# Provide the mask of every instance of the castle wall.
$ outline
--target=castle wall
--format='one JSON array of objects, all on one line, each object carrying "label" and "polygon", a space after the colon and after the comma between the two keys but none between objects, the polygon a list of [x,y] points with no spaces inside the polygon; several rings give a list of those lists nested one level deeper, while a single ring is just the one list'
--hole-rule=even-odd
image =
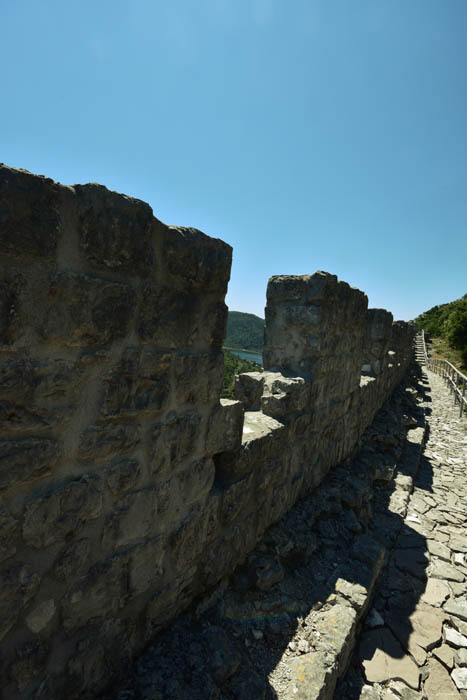
[{"label": "castle wall", "polygon": [[149,205],[94,184],[66,188],[45,178],[0,166],[0,613],[1,676],[4,698],[93,698],[166,625],[240,563],[269,526],[322,480],[329,469],[352,453],[362,433],[402,377],[411,356],[412,328],[381,310],[368,310],[365,295],[324,272],[302,277],[272,277],[268,287],[264,358],[266,372],[241,375],[236,382],[237,401],[220,400],[227,307],[224,302],[230,270],[232,248],[193,229],[169,227],[155,218]]}]

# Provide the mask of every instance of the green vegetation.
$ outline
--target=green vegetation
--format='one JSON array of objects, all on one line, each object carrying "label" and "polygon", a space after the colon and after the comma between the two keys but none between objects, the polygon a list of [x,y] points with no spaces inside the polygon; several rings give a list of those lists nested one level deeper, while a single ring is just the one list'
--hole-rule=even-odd
[{"label": "green vegetation", "polygon": [[225,340],[225,346],[231,348],[235,348],[253,351],[253,352],[262,353],[263,346],[264,326],[264,320],[253,314],[234,311],[229,311],[227,325],[227,336]]},{"label": "green vegetation", "polygon": [[224,349],[224,379],[221,397],[223,398],[234,399],[234,387],[235,375],[246,372],[257,371],[263,372],[263,368],[254,363],[242,359],[236,356],[232,353]]},{"label": "green vegetation", "polygon": [[416,318],[418,329],[423,329],[433,337],[433,349],[438,353],[463,370],[467,369],[467,293],[462,298],[449,303],[433,307]]}]

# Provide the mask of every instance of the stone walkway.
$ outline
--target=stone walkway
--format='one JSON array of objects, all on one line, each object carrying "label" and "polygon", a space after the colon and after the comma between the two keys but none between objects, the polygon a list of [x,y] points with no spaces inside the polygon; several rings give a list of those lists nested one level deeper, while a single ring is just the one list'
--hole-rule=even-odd
[{"label": "stone walkway", "polygon": [[430,388],[426,375],[416,368],[364,434],[361,448],[354,458],[334,469],[311,497],[300,502],[278,523],[270,529],[247,560],[212,595],[173,623],[132,667],[125,682],[101,700],[367,700],[448,700],[467,697],[467,580],[465,519],[467,515],[467,420],[461,422],[441,379],[430,374]]},{"label": "stone walkway", "polygon": [[425,449],[401,532],[390,557],[371,612],[367,619],[351,668],[339,687],[335,697],[347,700],[453,700],[467,697],[467,442],[467,419],[459,417],[459,410],[441,378],[430,371],[431,402],[426,403],[428,429]]}]

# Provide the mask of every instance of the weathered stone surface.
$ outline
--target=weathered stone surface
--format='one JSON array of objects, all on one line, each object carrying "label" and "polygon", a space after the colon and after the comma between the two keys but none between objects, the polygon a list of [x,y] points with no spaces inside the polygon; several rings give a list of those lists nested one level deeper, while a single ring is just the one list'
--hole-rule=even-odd
[{"label": "weathered stone surface", "polygon": [[58,444],[53,440],[38,438],[28,438],[19,440],[0,441],[0,489],[6,488],[12,484],[24,482],[51,474],[55,462],[59,452]]},{"label": "weathered stone surface", "polygon": [[26,543],[36,548],[46,547],[55,542],[65,539],[69,534],[77,531],[80,525],[89,520],[93,520],[101,514],[102,506],[101,484],[97,477],[88,477],[84,476],[78,479],[73,479],[64,483],[57,484],[35,498],[27,505],[23,523],[23,536]]},{"label": "weathered stone surface", "polygon": [[9,668],[10,675],[16,684],[18,690],[22,693],[26,690],[27,686],[35,680],[41,673],[47,658],[49,647],[44,641],[35,639],[22,645],[16,650],[15,659]]},{"label": "weathered stone surface", "polygon": [[439,647],[433,649],[433,655],[445,665],[448,669],[452,669],[454,662],[454,651],[448,644],[443,644]]},{"label": "weathered stone surface", "polygon": [[456,630],[452,627],[445,625],[443,630],[444,632],[445,640],[450,644],[455,647],[460,647],[467,648],[467,637]]},{"label": "weathered stone surface", "polygon": [[44,630],[55,615],[56,607],[54,599],[48,599],[43,601],[26,616],[26,623],[30,630],[36,634]]},{"label": "weathered stone surface", "polygon": [[459,568],[440,560],[435,560],[431,563],[430,570],[430,575],[434,578],[445,579],[443,580],[463,582],[465,580],[465,576]]},{"label": "weathered stone surface", "polygon": [[232,451],[238,449],[241,445],[243,429],[244,415],[244,407],[240,401],[233,401],[226,399],[220,399],[220,406],[216,406],[210,417],[208,424],[206,440],[206,449],[207,453],[213,454],[226,451]]},{"label": "weathered stone surface", "polygon": [[401,680],[415,690],[419,689],[420,677],[420,671],[414,662],[404,652],[395,638],[387,628],[381,628],[365,633],[360,648],[360,656],[365,672],[366,679],[370,682],[385,682],[391,680]]},{"label": "weathered stone surface", "polygon": [[113,495],[120,495],[123,493],[135,488],[137,485],[141,471],[141,465],[139,461],[135,459],[121,459],[114,462],[108,470],[105,477],[106,483]]},{"label": "weathered stone surface", "polygon": [[440,607],[444,601],[450,596],[450,590],[448,585],[444,580],[429,578],[426,583],[426,588],[422,597],[422,601],[435,607]]},{"label": "weathered stone surface", "polygon": [[[176,227],[169,226],[165,229],[163,245],[166,265],[172,279],[177,283],[187,287],[191,290],[202,289],[206,292],[216,292],[221,295],[226,294],[230,272],[232,249],[229,245],[218,239],[211,238],[194,228]],[[212,274],[213,269],[216,273]]]},{"label": "weathered stone surface", "polygon": [[16,539],[19,534],[19,521],[11,515],[11,514],[7,509],[0,505],[0,562],[15,554],[18,546],[18,543]]},{"label": "weathered stone surface", "polygon": [[97,424],[90,427],[80,435],[80,447],[79,454],[80,458],[88,460],[101,459],[106,457],[115,455],[133,448],[140,442],[141,435],[140,426],[136,423],[122,423],[113,423]]},{"label": "weathered stone surface", "polygon": [[152,227],[153,221],[152,208],[146,203],[109,190],[101,185],[92,183],[84,185],[75,185],[75,189],[79,219],[80,246],[88,262],[93,266],[126,271],[146,275],[154,262],[153,233]]},{"label": "weathered stone surface", "polygon": [[451,676],[455,684],[458,689],[467,689],[467,668],[457,668],[452,671]]},{"label": "weathered stone surface", "polygon": [[173,357],[174,377],[174,389],[177,405],[190,404],[204,404],[210,401],[218,401],[221,391],[224,367],[222,352],[213,351],[208,353],[188,353],[184,354],[178,353]]},{"label": "weathered stone surface", "polygon": [[424,694],[428,700],[436,700],[441,697],[444,700],[459,700],[460,696],[446,669],[436,659],[432,658],[428,661],[429,671],[428,679],[424,683]]},{"label": "weathered stone surface", "polygon": [[198,447],[201,443],[201,416],[192,410],[181,413],[171,411],[162,422],[154,424],[151,433],[151,467],[154,474],[161,477],[169,473],[182,463],[183,459],[198,452]]},{"label": "weathered stone surface", "polygon": [[316,653],[305,654],[292,660],[291,666],[292,676],[287,693],[287,700],[294,698],[298,700],[308,700],[311,696],[317,700],[323,700],[332,697],[332,694],[336,679],[336,669],[334,664],[330,665],[326,656],[324,653],[314,652]]},{"label": "weathered stone surface", "polygon": [[83,538],[74,541],[61,553],[55,562],[53,569],[53,574],[57,579],[65,581],[71,580],[73,576],[79,576],[85,573],[90,552],[91,544],[89,538]]},{"label": "weathered stone surface", "polygon": [[86,275],[68,272],[55,273],[51,281],[49,292],[46,321],[42,332],[44,340],[72,347],[82,347],[97,345],[104,345],[112,341],[120,339],[126,334],[134,302],[133,292],[128,285]]},{"label": "weathered stone surface", "polygon": [[264,379],[264,373],[258,372],[249,372],[238,375],[235,376],[234,394],[236,398],[244,404],[245,411],[259,411],[261,408],[261,398],[263,393]]},{"label": "weathered stone surface", "polygon": [[0,163],[0,226],[2,233],[0,244],[0,253],[19,258],[26,256],[50,257],[56,249],[60,226],[60,217],[58,205],[58,187],[52,180],[34,175],[25,170],[13,169]]},{"label": "weathered stone surface", "polygon": [[22,609],[33,597],[39,588],[40,580],[40,576],[27,565],[15,564],[1,571],[2,586],[0,593],[0,638],[1,640],[16,622],[20,614]]},{"label": "weathered stone surface", "polygon": [[467,601],[464,597],[464,599],[451,599],[445,604],[444,608],[445,612],[460,618],[463,620],[467,621]]},{"label": "weathered stone surface", "polygon": [[102,416],[117,416],[142,412],[157,412],[165,407],[169,398],[170,384],[171,354],[133,348],[129,348],[125,350],[121,361],[103,382],[103,395],[101,411]]}]

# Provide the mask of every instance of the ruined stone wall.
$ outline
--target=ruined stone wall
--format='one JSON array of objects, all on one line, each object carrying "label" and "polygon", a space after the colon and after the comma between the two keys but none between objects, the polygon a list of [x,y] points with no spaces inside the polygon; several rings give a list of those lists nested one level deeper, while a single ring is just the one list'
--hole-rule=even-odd
[{"label": "ruined stone wall", "polygon": [[0,646],[0,675],[4,698],[93,698],[157,632],[240,563],[269,526],[323,479],[328,470],[351,454],[365,428],[401,378],[411,356],[412,328],[380,310],[367,310],[366,296],[326,272],[304,277],[275,277],[269,282],[264,356],[266,373],[240,375],[236,386],[238,401],[220,400],[226,315],[224,300],[230,271],[231,247],[196,230],[170,227],[155,219],[148,205],[93,184],[68,188],[44,178],[1,166],[0,171]]}]

